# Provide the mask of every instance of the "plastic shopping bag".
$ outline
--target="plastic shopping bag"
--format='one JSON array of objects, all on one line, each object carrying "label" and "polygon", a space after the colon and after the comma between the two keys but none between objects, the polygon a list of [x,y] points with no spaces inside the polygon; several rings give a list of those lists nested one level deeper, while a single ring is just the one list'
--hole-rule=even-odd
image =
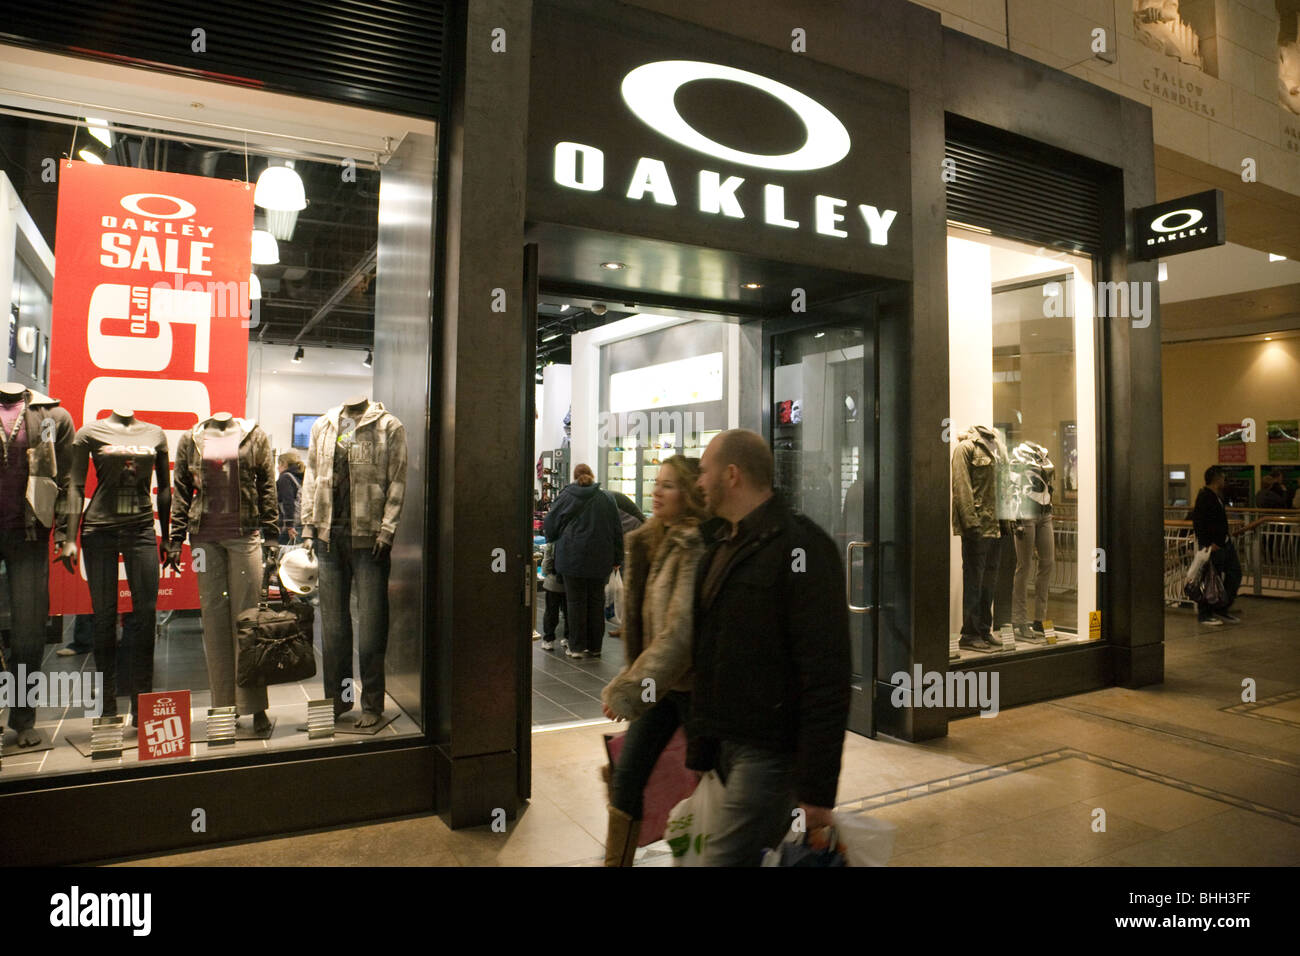
[{"label": "plastic shopping bag", "polygon": [[1199,584],[1205,564],[1210,560],[1211,550],[1208,546],[1197,550],[1185,577],[1185,588]]},{"label": "plastic shopping bag", "polygon": [[716,824],[718,812],[723,802],[725,794],[724,786],[715,771],[709,771],[702,778],[691,796],[677,804],[668,815],[664,836],[673,854],[673,866],[698,866],[702,863],[708,839]]},{"label": "plastic shopping bag", "polygon": [[766,850],[761,865],[767,867],[879,867],[887,865],[897,833],[897,828],[894,824],[860,813],[851,814],[835,812],[833,827],[813,834],[789,832],[777,848]]}]

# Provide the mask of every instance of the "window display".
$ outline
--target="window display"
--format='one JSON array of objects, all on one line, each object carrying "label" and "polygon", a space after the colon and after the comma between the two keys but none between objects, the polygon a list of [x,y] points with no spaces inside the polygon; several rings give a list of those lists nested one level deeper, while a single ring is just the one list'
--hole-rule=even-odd
[{"label": "window display", "polygon": [[[259,155],[239,143],[183,142],[184,136],[112,121],[114,140],[100,165],[61,158],[54,183],[24,172],[69,148],[69,127],[85,120],[0,116],[0,135],[18,152],[0,157],[0,178],[13,189],[6,214],[25,225],[53,286],[46,314],[23,306],[13,338],[21,358],[0,387],[0,572],[1,665],[8,688],[39,673],[53,692],[0,712],[5,754],[0,779],[96,772],[151,760],[159,767],[276,750],[363,745],[375,737],[420,736],[424,702],[419,678],[427,630],[416,626],[389,655],[390,553],[403,509],[409,448],[404,426],[373,394],[392,354],[376,344],[376,330],[395,319],[380,308],[380,154],[373,163],[349,165],[309,152],[290,164],[284,142]],[[311,211],[286,224],[273,195],[252,186],[268,168],[298,182]],[[310,701],[324,696],[340,718],[360,702],[361,715],[307,729]],[[277,485],[277,460],[295,461],[304,449],[286,514]],[[253,264],[251,236],[256,228],[276,237],[278,263]],[[156,725],[164,719],[192,726],[181,748]],[[406,560],[395,588],[423,569],[423,554]],[[34,389],[46,366],[58,400]],[[301,526],[302,540],[280,542],[282,527]],[[411,454],[426,455],[422,434],[412,437]],[[360,647],[360,675],[353,671],[353,643]],[[423,137],[419,148],[436,151],[436,138]],[[68,634],[65,648],[46,635]],[[84,693],[53,695],[75,684]],[[333,407],[322,416],[297,410]]]},{"label": "window display", "polygon": [[1088,639],[1087,612],[1096,608],[1096,417],[1091,263],[1085,258],[954,227],[949,231],[949,301],[951,454],[952,600],[950,609],[952,657],[965,660]]}]

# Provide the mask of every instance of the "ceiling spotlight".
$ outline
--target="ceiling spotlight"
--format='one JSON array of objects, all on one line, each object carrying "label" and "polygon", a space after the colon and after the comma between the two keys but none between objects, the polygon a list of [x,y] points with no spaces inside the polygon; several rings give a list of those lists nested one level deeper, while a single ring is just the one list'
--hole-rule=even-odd
[{"label": "ceiling spotlight", "polygon": [[1287,257],[1277,254],[1269,253],[1269,262],[1285,261]]},{"label": "ceiling spotlight", "polygon": [[570,308],[570,304],[563,304],[559,307],[561,312],[566,312]]},{"label": "ceiling spotlight", "polygon": [[278,244],[275,237],[265,230],[255,229],[252,233],[251,260],[253,264],[266,265],[279,263]]},{"label": "ceiling spotlight", "polygon": [[1263,340],[1267,342],[1272,340],[1272,336],[1265,336]]},{"label": "ceiling spotlight", "polygon": [[249,282],[249,297],[250,301],[256,300],[260,300],[262,296],[260,281],[255,273],[250,273]]},{"label": "ceiling spotlight", "polygon": [[295,364],[301,363],[304,357],[304,347],[299,346],[295,352],[291,360]]},{"label": "ceiling spotlight", "polygon": [[78,156],[84,161],[96,165],[104,165],[103,159],[89,148],[84,148],[78,151]]},{"label": "ceiling spotlight", "polygon": [[367,368],[371,368],[373,365],[373,352],[371,349],[367,349],[366,354],[362,362],[362,365]]},{"label": "ceiling spotlight", "polygon": [[626,264],[614,261],[607,261],[600,264],[600,268],[612,271],[617,271],[627,268]]},{"label": "ceiling spotlight", "polygon": [[547,342],[552,341],[560,337],[561,333],[557,332],[543,338],[542,341],[543,343]]},{"label": "ceiling spotlight", "polygon": [[106,121],[98,119],[87,117],[86,121],[88,133],[97,139],[107,148],[111,148],[113,144],[113,136]]},{"label": "ceiling spotlight", "polygon": [[823,331],[819,332],[814,333],[814,338],[819,338],[823,337],[826,333]]},{"label": "ceiling spotlight", "polygon": [[1167,280],[1168,276],[1168,272],[1167,263],[1161,261],[1158,265],[1158,281],[1162,282]]},{"label": "ceiling spotlight", "polygon": [[754,290],[762,288],[762,284],[755,282],[747,282],[743,283],[741,287],[748,290]]}]

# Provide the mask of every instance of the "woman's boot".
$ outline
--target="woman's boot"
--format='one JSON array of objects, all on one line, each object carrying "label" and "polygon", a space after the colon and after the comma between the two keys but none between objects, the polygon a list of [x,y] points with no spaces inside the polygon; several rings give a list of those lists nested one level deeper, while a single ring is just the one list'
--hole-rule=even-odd
[{"label": "woman's boot", "polygon": [[609,805],[605,862],[606,867],[631,866],[635,856],[641,823],[615,807]]}]

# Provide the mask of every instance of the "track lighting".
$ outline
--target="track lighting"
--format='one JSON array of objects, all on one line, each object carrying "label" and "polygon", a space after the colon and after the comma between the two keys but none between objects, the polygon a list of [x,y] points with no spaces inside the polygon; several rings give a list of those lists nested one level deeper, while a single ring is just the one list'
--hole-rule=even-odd
[{"label": "track lighting", "polygon": [[304,348],[299,345],[291,360],[295,364],[301,363],[304,357]]},{"label": "track lighting", "polygon": [[362,365],[367,368],[371,368],[373,365],[373,352],[371,349],[367,349],[366,354],[362,362]]}]

